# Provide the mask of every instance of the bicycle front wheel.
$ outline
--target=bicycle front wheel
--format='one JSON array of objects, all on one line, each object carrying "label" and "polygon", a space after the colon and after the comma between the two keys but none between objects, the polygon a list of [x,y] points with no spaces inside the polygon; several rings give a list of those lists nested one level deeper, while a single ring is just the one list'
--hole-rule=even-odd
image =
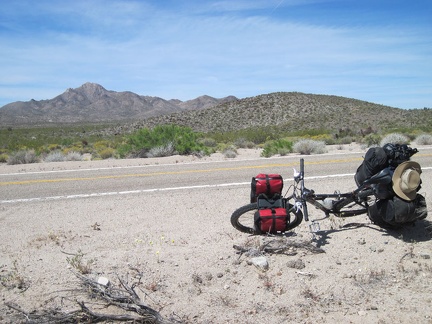
[{"label": "bicycle front wheel", "polygon": [[[232,226],[241,232],[256,235],[267,234],[260,231],[262,230],[255,227],[255,214],[258,210],[258,206],[257,203],[250,203],[252,204],[245,205],[234,211],[231,217],[231,222]],[[287,231],[296,227],[301,223],[303,219],[303,215],[300,210],[295,212],[292,211],[292,205],[289,205],[291,212],[290,222],[287,225],[284,231],[277,234],[282,234]]]},{"label": "bicycle front wheel", "polygon": [[257,203],[250,203],[252,204],[245,205],[234,211],[231,217],[231,223],[233,227],[242,232],[250,234],[260,234],[260,232],[255,229],[254,224],[254,214],[258,211],[258,207]]}]

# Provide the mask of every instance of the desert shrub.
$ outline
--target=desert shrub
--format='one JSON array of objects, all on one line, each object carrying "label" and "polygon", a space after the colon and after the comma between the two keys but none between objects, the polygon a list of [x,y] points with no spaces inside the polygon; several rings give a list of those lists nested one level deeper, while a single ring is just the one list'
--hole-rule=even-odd
[{"label": "desert shrub", "polygon": [[198,134],[188,127],[173,125],[159,125],[151,129],[147,128],[143,128],[127,137],[125,145],[118,151],[122,155],[127,154],[131,152],[137,154],[140,152],[148,152],[155,147],[162,147],[166,146],[170,143],[172,143],[174,150],[177,154],[184,155],[199,152],[204,153],[209,152],[199,139]]},{"label": "desert shrub", "polygon": [[230,146],[226,146],[222,151],[222,154],[227,158],[235,158],[237,155],[236,147],[233,145],[228,145]]},{"label": "desert shrub", "polygon": [[50,153],[44,158],[45,163],[46,162],[60,162],[65,161],[65,156],[62,152],[58,151],[54,151]]},{"label": "desert shrub", "polygon": [[235,158],[237,156],[237,152],[233,150],[227,150],[223,152],[223,153],[226,158]]},{"label": "desert shrub", "polygon": [[237,138],[234,142],[234,145],[238,148],[251,148],[255,147],[255,143],[246,139],[242,137],[241,138]]},{"label": "desert shrub", "polygon": [[1,153],[0,156],[0,163],[6,163],[8,159],[9,156],[5,153]]},{"label": "desert shrub", "polygon": [[422,134],[416,137],[415,142],[419,145],[432,145],[432,135],[426,134]]},{"label": "desert shrub", "polygon": [[406,136],[402,134],[398,133],[392,133],[387,135],[381,140],[380,145],[381,146],[383,146],[388,143],[397,144],[409,144],[409,138]]},{"label": "desert shrub", "polygon": [[315,135],[311,137],[312,140],[317,141],[321,141],[325,142],[325,144],[329,145],[334,144],[335,141],[334,140],[333,136],[332,136],[329,134],[318,134],[320,135]]},{"label": "desert shrub", "polygon": [[293,151],[301,154],[308,155],[313,154],[311,153],[318,154],[327,153],[326,144],[322,141],[316,141],[308,139],[302,139],[295,143],[293,147]]},{"label": "desert shrub", "polygon": [[217,146],[217,143],[215,139],[208,137],[206,137],[201,139],[198,141],[204,145],[204,146],[213,148]]},{"label": "desert shrub", "polygon": [[94,150],[99,151],[103,150],[108,147],[111,147],[110,143],[107,141],[98,141],[93,144],[93,146]]},{"label": "desert shrub", "polygon": [[108,148],[110,147],[103,149],[98,152],[98,154],[102,159],[106,159],[114,157],[115,151],[113,148]]},{"label": "desert shrub", "polygon": [[82,161],[83,159],[83,155],[81,153],[73,151],[69,151],[65,158],[68,161]]},{"label": "desert shrub", "polygon": [[284,155],[291,153],[293,149],[293,143],[290,141],[283,139],[280,139],[276,140],[265,143],[261,156],[266,157],[270,157],[278,154],[283,156]]},{"label": "desert shrub", "polygon": [[174,144],[170,142],[165,145],[151,148],[147,154],[147,157],[164,157],[171,156],[176,154],[176,152],[174,148]]},{"label": "desert shrub", "polygon": [[9,156],[7,160],[7,164],[12,165],[18,164],[22,164],[37,163],[39,160],[34,150],[21,150],[19,151],[14,153]]},{"label": "desert shrub", "polygon": [[378,146],[380,143],[382,138],[380,135],[376,134],[369,134],[365,136],[362,141],[367,147]]}]

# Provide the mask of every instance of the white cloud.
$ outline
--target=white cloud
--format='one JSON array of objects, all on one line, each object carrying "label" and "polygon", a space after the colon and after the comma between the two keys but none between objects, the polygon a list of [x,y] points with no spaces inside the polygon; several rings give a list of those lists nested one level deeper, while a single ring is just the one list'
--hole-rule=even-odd
[{"label": "white cloud", "polygon": [[[143,94],[186,100],[205,94],[221,97],[232,94],[242,97],[277,91],[300,91],[341,95],[398,106],[413,107],[408,102],[416,102],[410,94],[430,84],[431,59],[430,45],[425,45],[424,35],[413,27],[409,30],[392,27],[318,25],[307,22],[274,19],[270,16],[257,16],[260,10],[296,5],[291,1],[267,1],[202,1],[191,11],[187,1],[175,9],[157,7],[150,2],[116,1],[77,1],[72,5],[61,2],[53,8],[51,0],[38,2],[35,9],[47,22],[33,31],[9,22],[8,27],[15,32],[9,38],[7,33],[0,34],[4,55],[0,56],[1,75],[0,83],[10,91],[0,91],[0,106],[14,100],[44,99],[58,95],[67,88],[78,86],[87,81],[101,83],[105,88],[119,91],[128,90]],[[394,91],[400,98],[396,101],[383,93]],[[242,14],[247,10],[259,10],[251,16]],[[35,95],[30,88],[39,89]],[[404,93],[410,97],[403,102]],[[423,96],[430,99],[430,93]]]}]

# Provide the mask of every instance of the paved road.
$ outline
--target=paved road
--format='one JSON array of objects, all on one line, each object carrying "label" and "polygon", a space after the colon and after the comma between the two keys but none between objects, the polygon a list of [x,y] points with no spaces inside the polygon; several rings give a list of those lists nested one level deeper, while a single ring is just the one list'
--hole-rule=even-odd
[{"label": "paved road", "polygon": [[[249,186],[251,177],[259,173],[281,173],[287,182],[292,176],[292,169],[299,167],[299,155],[279,158],[214,162],[160,165],[133,166],[100,168],[94,167],[87,169],[75,169],[56,171],[45,171],[24,173],[0,174],[0,203],[27,202],[37,200],[47,200],[73,198],[86,198],[94,196],[103,196],[124,195],[158,191],[170,193],[174,190],[198,189],[204,191],[208,188],[227,188],[237,186]],[[363,153],[358,153],[304,156],[305,162],[306,178],[311,180],[329,177],[334,177],[344,182],[346,186],[354,186],[352,176],[358,166],[361,162]],[[432,158],[432,148],[424,149],[412,159],[421,163],[424,170],[423,181],[431,178]]]}]

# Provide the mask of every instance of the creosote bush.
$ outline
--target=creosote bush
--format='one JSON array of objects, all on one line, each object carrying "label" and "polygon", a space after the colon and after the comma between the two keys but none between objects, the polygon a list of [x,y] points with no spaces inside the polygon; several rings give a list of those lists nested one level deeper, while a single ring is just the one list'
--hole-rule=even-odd
[{"label": "creosote bush", "polygon": [[325,143],[321,141],[316,141],[308,139],[302,139],[304,140],[300,140],[294,144],[293,148],[294,152],[299,153],[305,155],[315,154],[319,154],[326,153],[327,151]]},{"label": "creosote bush", "polygon": [[159,147],[168,147],[172,144],[173,152],[177,152],[177,154],[184,155],[196,153],[204,154],[209,153],[207,149],[199,139],[199,135],[190,128],[174,125],[159,125],[151,129],[147,128],[143,128],[133,134],[128,136],[125,144],[118,149],[120,156],[136,155],[140,156],[140,152],[149,152],[152,148]]}]

